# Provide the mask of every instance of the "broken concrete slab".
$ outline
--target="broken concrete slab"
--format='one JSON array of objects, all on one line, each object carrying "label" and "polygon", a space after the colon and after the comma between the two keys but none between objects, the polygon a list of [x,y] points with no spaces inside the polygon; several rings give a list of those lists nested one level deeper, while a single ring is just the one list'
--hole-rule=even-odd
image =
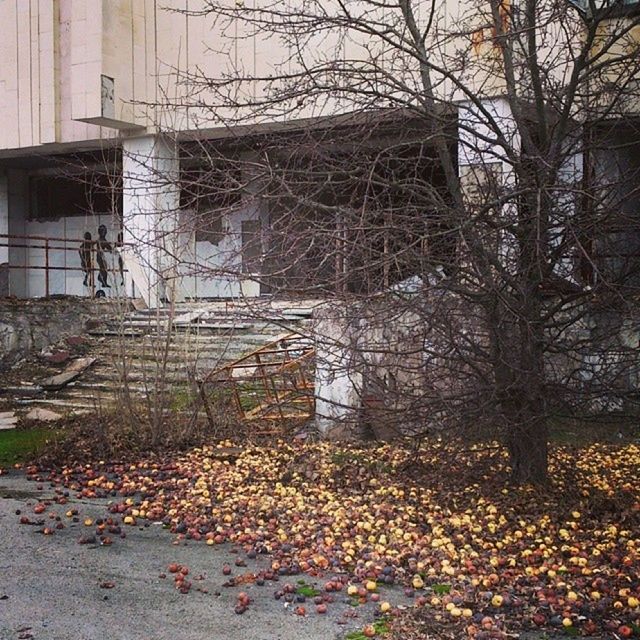
[{"label": "broken concrete slab", "polygon": [[71,382],[76,379],[88,368],[96,361],[96,358],[88,357],[76,359],[61,373],[43,380],[39,383],[42,388],[48,391],[53,391],[61,389]]},{"label": "broken concrete slab", "polygon": [[148,306],[143,298],[131,298],[130,302],[135,311],[140,311],[148,308]]},{"label": "broken concrete slab", "polygon": [[18,421],[18,418],[12,410],[7,412],[0,412],[0,431],[15,429]]},{"label": "broken concrete slab", "polygon": [[34,408],[26,414],[25,419],[30,420],[44,422],[54,422],[59,420],[63,418],[63,415],[47,409],[38,407]]}]

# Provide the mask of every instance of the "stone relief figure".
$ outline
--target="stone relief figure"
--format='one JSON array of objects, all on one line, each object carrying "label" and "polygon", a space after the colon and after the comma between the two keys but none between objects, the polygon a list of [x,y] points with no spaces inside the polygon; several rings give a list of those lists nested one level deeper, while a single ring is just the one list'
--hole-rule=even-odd
[{"label": "stone relief figure", "polygon": [[106,237],[107,231],[107,227],[103,224],[101,224],[98,229],[98,239],[96,242],[96,259],[98,266],[98,280],[101,286],[105,288],[110,288],[108,281],[108,273],[109,267],[104,253],[113,253],[113,247]]},{"label": "stone relief figure", "polygon": [[81,268],[84,274],[83,286],[89,286],[93,269],[92,249],[93,245],[92,236],[90,232],[84,232],[84,239],[81,244],[79,250],[81,264]]},{"label": "stone relief figure", "polygon": [[120,285],[124,286],[125,282],[124,273],[125,269],[124,264],[124,260],[122,256],[122,249],[124,245],[123,237],[123,233],[121,230],[118,234],[116,243],[118,264],[118,269],[120,276]]}]

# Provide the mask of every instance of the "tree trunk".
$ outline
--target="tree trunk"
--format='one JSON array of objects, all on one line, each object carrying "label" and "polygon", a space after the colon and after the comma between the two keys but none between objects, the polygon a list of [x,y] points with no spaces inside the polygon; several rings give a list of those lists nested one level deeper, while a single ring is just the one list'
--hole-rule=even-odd
[{"label": "tree trunk", "polygon": [[518,483],[544,483],[547,478],[548,454],[548,432],[546,412],[544,355],[541,325],[531,318],[536,318],[537,306],[529,301],[521,306],[519,320],[511,311],[497,304],[490,315],[493,358],[494,380],[504,440],[509,452],[513,480]]},{"label": "tree trunk", "polygon": [[512,474],[512,479],[517,483],[545,483],[547,479],[548,459],[548,430],[545,416],[541,414],[542,405],[530,406],[529,397],[523,402],[515,399],[508,404],[512,406],[504,407],[507,426],[506,443],[509,451]]}]

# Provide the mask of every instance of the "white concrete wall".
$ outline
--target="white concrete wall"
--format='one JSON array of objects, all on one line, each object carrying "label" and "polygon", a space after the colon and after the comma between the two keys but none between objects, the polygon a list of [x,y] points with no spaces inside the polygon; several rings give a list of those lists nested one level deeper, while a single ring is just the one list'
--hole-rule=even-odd
[{"label": "white concrete wall", "polygon": [[[95,57],[87,55],[87,48],[96,42],[96,28],[99,35],[102,24],[99,13],[91,6],[96,0],[14,0],[0,3],[0,23],[2,30],[0,41],[0,149],[34,148],[41,145],[102,139],[113,136],[114,132],[73,120],[72,107],[72,79],[73,63]],[[76,78],[75,87],[77,93],[92,84],[90,77]],[[77,20],[80,9],[86,17],[81,21]]]},{"label": "white concrete wall", "polygon": [[336,304],[327,304],[314,310],[314,343],[316,354],[315,396],[316,400],[316,425],[321,435],[348,435],[357,423],[361,402],[363,378],[354,362],[353,343],[358,334],[350,324],[347,308]]},{"label": "white concrete wall", "polygon": [[53,40],[54,26],[53,3],[46,0],[21,0],[17,2],[0,2],[0,23],[2,30],[0,41],[0,148],[27,147],[51,141],[55,123],[55,113],[53,96],[54,72]]},{"label": "white concrete wall", "polygon": [[[107,239],[114,246],[118,233],[118,225],[110,214],[100,215],[63,217],[55,220],[28,220],[25,225],[26,235],[51,238],[48,263],[52,268],[49,272],[49,295],[60,294],[83,296],[92,296],[97,289],[102,289],[97,280],[98,271],[94,271],[95,289],[83,285],[84,274],[81,270],[79,247],[85,232],[90,232],[94,241],[98,238],[98,226],[103,224],[108,228]],[[30,240],[31,247],[26,250],[27,297],[40,297],[46,295],[46,287],[44,267],[46,263],[45,251],[42,241]],[[105,253],[105,259],[112,269],[108,279],[109,288],[104,289],[107,298],[123,294],[119,276],[115,272],[117,267],[116,253],[110,255]],[[74,270],[56,270],[55,267],[73,268]],[[53,238],[64,238],[67,242],[62,242]],[[97,269],[94,251],[93,266]]]},{"label": "white concrete wall", "polygon": [[[0,2],[0,25],[4,26],[0,43],[0,150],[37,147],[44,144],[64,145],[84,141],[98,142],[133,127],[146,128],[146,132],[228,126],[240,112],[220,107],[209,91],[186,85],[180,72],[200,70],[204,77],[247,76],[269,77],[283,72],[294,73],[304,64],[310,67],[336,60],[376,60],[398,87],[405,85],[403,100],[415,100],[414,90],[421,90],[417,60],[390,50],[381,38],[337,28],[311,35],[297,47],[278,37],[268,37],[242,22],[220,20],[196,14],[207,5],[203,0],[7,0]],[[440,0],[435,6],[435,15],[427,43],[432,63],[448,70],[464,56],[464,71],[454,75],[482,97],[504,94],[499,49],[486,26],[488,5],[471,1]],[[557,82],[565,81],[571,68],[572,49],[579,45],[581,22],[574,11],[540,29],[537,55]],[[274,122],[328,115],[353,108],[353,97],[335,95],[326,100],[295,99],[266,112],[252,122]],[[358,17],[402,27],[399,7],[375,7],[369,2],[349,2],[349,10]],[[102,111],[101,74],[115,79],[114,114],[108,119]],[[441,99],[466,99],[442,73],[434,78]],[[251,80],[240,88],[236,97],[264,96],[265,83]],[[419,29],[431,19],[431,4],[414,2]],[[324,0],[321,7],[329,14],[341,15],[338,0]],[[487,35],[481,46],[474,47],[472,34],[484,24]],[[382,93],[393,95],[392,83],[382,83]],[[451,27],[465,36],[444,38]],[[640,37],[640,26],[628,36],[631,42]],[[527,99],[526,80],[518,88]],[[178,12],[187,8],[194,14],[187,16]],[[245,3],[249,7],[259,4],[260,0]],[[550,9],[543,2],[540,12]]]},{"label": "white concrete wall", "polygon": [[[218,107],[210,92],[193,93],[195,86],[186,86],[180,72],[201,72],[205,77],[220,78],[228,74],[265,77],[302,68],[302,61],[290,55],[297,49],[284,44],[283,39],[257,34],[254,29],[238,22],[226,25],[210,16],[195,15],[206,6],[205,0],[8,0],[0,3],[0,24],[4,26],[0,46],[0,149],[25,149],[47,144],[63,145],[87,141],[95,143],[117,135],[117,131],[139,127],[151,134],[160,129],[181,130],[213,126],[224,128],[238,112]],[[378,54],[392,73],[410,82],[416,71],[415,65],[385,55],[383,43],[353,31],[347,35],[338,29],[311,37],[303,49],[306,65],[334,59],[363,59]],[[341,101],[337,96],[325,103],[302,100],[253,121],[282,121],[326,115],[352,107],[350,100]],[[115,79],[114,114],[108,118],[102,111],[101,74]],[[239,96],[263,96],[264,85],[252,80],[241,87]],[[351,3],[350,9],[359,14],[373,12],[369,3]],[[192,105],[199,100],[213,108],[183,107],[179,104],[186,96]],[[340,11],[336,0],[326,0],[326,11]],[[194,15],[187,16],[174,11],[188,8]],[[426,20],[429,14],[423,11],[418,20]],[[3,123],[18,123],[8,128]]]},{"label": "white concrete wall", "polygon": [[260,209],[260,205],[256,202],[252,202],[227,215],[224,223],[225,235],[217,245],[207,241],[192,242],[195,246],[195,263],[197,275],[191,279],[190,295],[201,298],[218,297],[226,298],[231,297],[250,297],[259,295],[260,291],[259,283],[247,278],[242,269],[242,221],[264,219],[265,211]]}]

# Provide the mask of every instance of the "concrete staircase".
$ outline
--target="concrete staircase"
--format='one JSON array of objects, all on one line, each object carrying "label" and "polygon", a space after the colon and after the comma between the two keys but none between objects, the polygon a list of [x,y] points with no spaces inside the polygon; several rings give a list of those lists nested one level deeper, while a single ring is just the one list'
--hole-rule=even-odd
[{"label": "concrete staircase", "polygon": [[57,392],[26,394],[22,397],[16,391],[12,404],[25,411],[34,407],[41,407],[62,413],[79,413],[115,407],[125,393],[135,401],[142,400],[159,387],[173,393],[188,389],[190,381],[223,364],[237,359],[286,334],[307,329],[315,301],[281,302],[256,300],[246,303],[214,302],[181,304],[170,307],[132,312],[117,318],[111,318],[88,333],[84,352],[98,360],[77,379]]}]

